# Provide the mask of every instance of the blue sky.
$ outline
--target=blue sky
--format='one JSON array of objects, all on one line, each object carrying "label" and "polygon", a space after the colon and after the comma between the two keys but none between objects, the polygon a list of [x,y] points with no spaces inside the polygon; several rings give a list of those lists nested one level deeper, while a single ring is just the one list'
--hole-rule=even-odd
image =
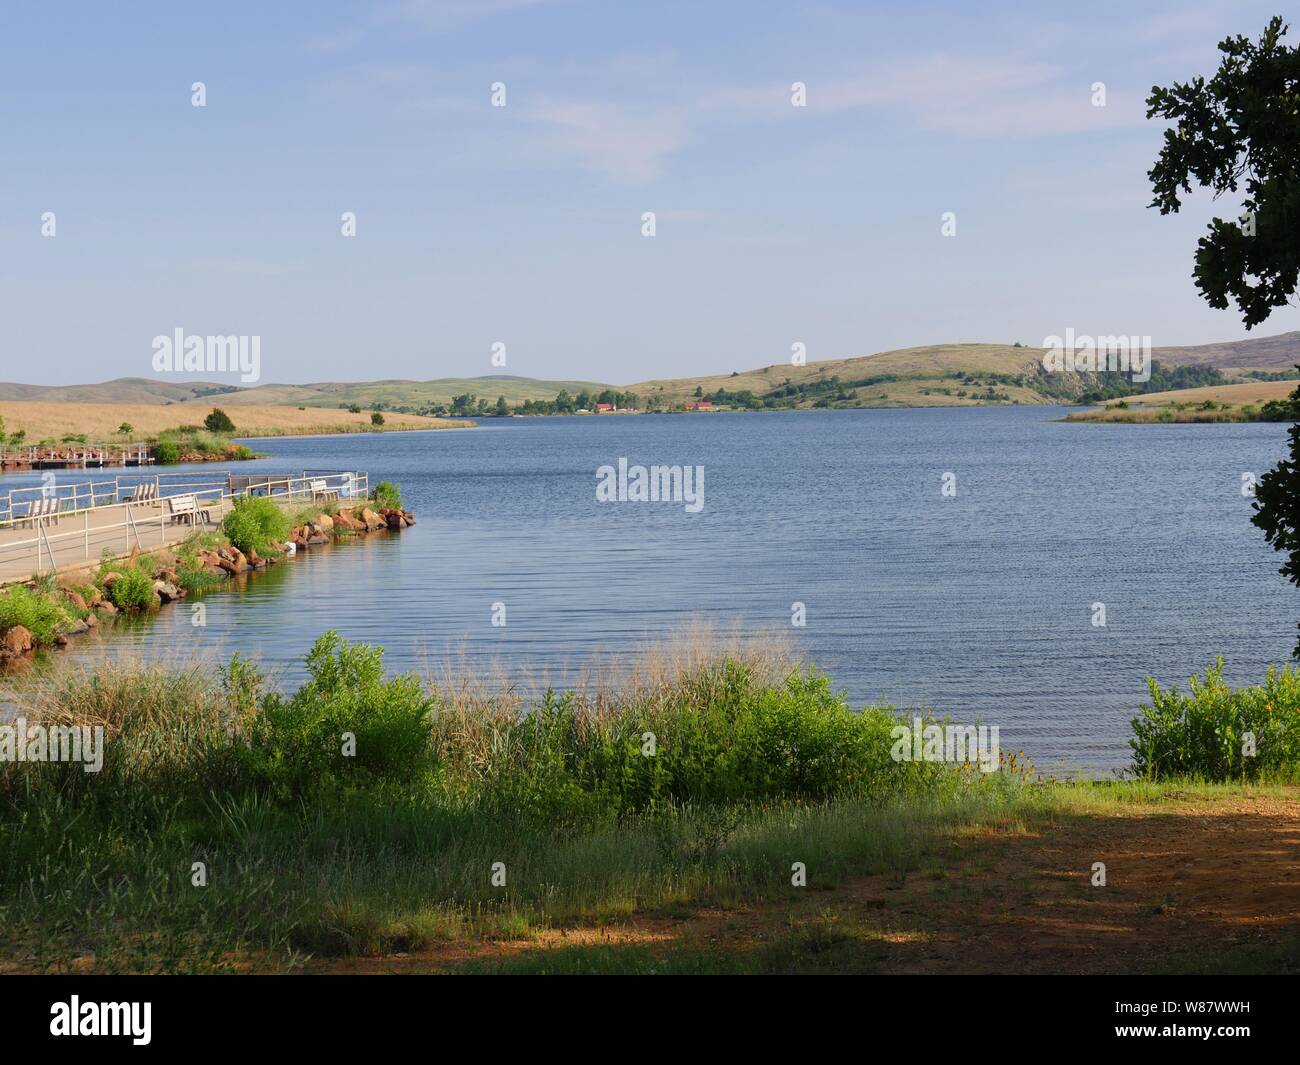
[{"label": "blue sky", "polygon": [[[1,379],[58,384],[151,374],[152,337],[173,332],[261,336],[263,382],[485,375],[493,342],[505,342],[509,374],[618,382],[742,369],[788,359],[792,342],[805,342],[810,361],[945,341],[1025,342],[1065,332],[1150,335],[1155,345],[1220,341],[1247,336],[1234,313],[1209,310],[1190,281],[1194,243],[1212,214],[1236,215],[1236,205],[1197,195],[1178,217],[1145,209],[1160,127],[1142,117],[1149,87],[1213,70],[1223,35],[1258,35],[1276,8],[1255,3],[1081,4],[613,3],[590,0],[411,0],[396,3],[10,4],[0,9],[0,296],[5,351]],[[1300,328],[1300,310],[1286,307],[1254,332],[1260,336]],[[340,236],[342,212],[356,212],[357,237]],[[794,81],[807,84],[807,107],[790,106]],[[206,83],[207,107],[190,106],[193,82]],[[641,237],[642,212],[656,212],[657,235]],[[492,83],[506,84],[506,107],[491,107]],[[41,236],[41,215],[55,212],[57,236]],[[942,215],[956,213],[957,236],[941,236]],[[1106,107],[1092,106],[1092,83],[1106,84]]]}]

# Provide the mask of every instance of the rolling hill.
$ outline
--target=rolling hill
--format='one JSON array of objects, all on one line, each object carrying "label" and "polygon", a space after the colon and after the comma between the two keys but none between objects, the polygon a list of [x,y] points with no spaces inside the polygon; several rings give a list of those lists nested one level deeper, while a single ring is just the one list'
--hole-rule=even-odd
[{"label": "rolling hill", "polygon": [[472,378],[446,378],[424,381],[395,379],[360,382],[326,382],[303,384],[267,384],[244,388],[199,381],[172,381],[132,377],[92,385],[48,386],[0,383],[0,401],[136,404],[174,404],[199,401],[224,407],[286,405],[336,409],[354,404],[368,410],[381,403],[391,410],[400,407],[415,409],[438,404],[449,404],[454,396],[469,392],[494,402],[500,395],[513,404],[528,399],[553,399],[562,388],[576,394],[583,389],[603,390],[608,385],[578,381],[546,381],[507,375],[494,375]]},{"label": "rolling hill", "polygon": [[[814,407],[895,407],[1074,402],[1099,386],[1099,379],[1089,374],[1047,374],[1042,367],[1042,349],[1006,344],[967,343],[925,346],[798,365],[783,363],[738,372],[692,377],[655,379],[617,387],[589,381],[545,380],[503,375],[418,381],[397,379],[354,382],[277,383],[241,388],[207,382],[125,378],[93,385],[40,386],[0,382],[0,401],[201,407],[287,406],[337,410],[348,406],[425,414],[469,392],[492,403],[501,395],[514,407],[526,400],[553,400],[562,389],[573,395],[613,387],[635,392],[645,404],[671,408],[708,396],[749,396],[735,405]],[[1209,345],[1155,347],[1152,358],[1163,367],[1217,368],[1228,383],[1249,382],[1258,374],[1291,371],[1300,359],[1300,331]],[[199,417],[175,412],[177,420],[198,421]]]}]

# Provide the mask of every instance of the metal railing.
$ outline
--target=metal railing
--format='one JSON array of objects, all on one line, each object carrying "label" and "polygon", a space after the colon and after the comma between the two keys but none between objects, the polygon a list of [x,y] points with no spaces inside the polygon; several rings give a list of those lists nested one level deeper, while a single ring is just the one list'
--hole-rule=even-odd
[{"label": "metal railing", "polygon": [[[218,471],[203,480],[193,480],[194,473],[164,474],[19,487],[0,494],[0,580],[13,577],[7,571],[31,565],[37,573],[93,557],[92,544],[101,554],[119,547],[128,553],[133,546],[145,551],[150,531],[159,530],[154,547],[169,542],[169,527],[178,516],[171,513],[166,501],[169,496],[190,495],[217,521],[240,495],[265,495],[277,500],[312,499],[320,494],[312,485],[345,506],[348,499],[367,499],[370,479],[365,471],[305,470],[301,476],[274,473],[247,475]],[[28,518],[24,512],[38,500],[58,499],[56,513]],[[139,485],[153,485],[157,498],[137,502],[130,499]],[[27,527],[32,528],[31,536],[15,536]],[[78,528],[64,529],[64,523],[70,520]],[[214,477],[224,472],[223,480]]]}]

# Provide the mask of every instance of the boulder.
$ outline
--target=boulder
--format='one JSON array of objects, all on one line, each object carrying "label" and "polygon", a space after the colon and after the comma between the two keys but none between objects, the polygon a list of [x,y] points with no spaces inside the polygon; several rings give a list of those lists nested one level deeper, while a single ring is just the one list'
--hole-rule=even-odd
[{"label": "boulder", "polygon": [[67,635],[78,635],[83,634],[89,631],[91,627],[85,620],[76,619],[70,624],[67,630]]},{"label": "boulder", "polygon": [[83,612],[89,609],[89,605],[80,593],[70,588],[65,588],[64,594],[70,605],[78,611]]},{"label": "boulder", "polygon": [[34,641],[31,631],[20,625],[15,625],[6,630],[0,638],[0,653],[9,656],[18,656],[30,652],[34,647]]},{"label": "boulder", "polygon": [[112,617],[117,615],[119,611],[115,605],[110,600],[104,600],[97,605],[96,609],[105,617]]},{"label": "boulder", "polygon": [[361,512],[360,519],[364,522],[366,529],[371,531],[380,529],[386,527],[386,521],[370,508],[366,507]]},{"label": "boulder", "polygon": [[323,530],[327,532],[332,532],[335,523],[329,514],[322,512],[316,520],[315,524]]},{"label": "boulder", "polygon": [[163,580],[155,580],[153,583],[153,591],[158,597],[161,603],[167,603],[176,601],[183,597],[184,593],[173,584]]},{"label": "boulder", "polygon": [[402,512],[407,526],[412,526],[417,523],[413,512],[407,511]]},{"label": "boulder", "polygon": [[106,593],[110,590],[115,582],[123,578],[123,573],[116,571],[111,571],[103,577],[101,583]]},{"label": "boulder", "polygon": [[403,527],[404,522],[401,512],[394,510],[383,510],[381,515],[390,529],[399,529]]},{"label": "boulder", "polygon": [[88,629],[94,629],[98,624],[98,619],[95,613],[90,612],[85,619],[85,623]]}]

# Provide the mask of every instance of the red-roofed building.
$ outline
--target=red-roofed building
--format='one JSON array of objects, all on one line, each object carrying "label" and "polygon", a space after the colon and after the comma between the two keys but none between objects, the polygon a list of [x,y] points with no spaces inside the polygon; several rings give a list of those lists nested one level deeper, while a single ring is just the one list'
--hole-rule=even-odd
[{"label": "red-roofed building", "polygon": [[698,401],[685,404],[688,411],[710,411],[715,409],[714,404],[708,401]]},{"label": "red-roofed building", "polygon": [[612,403],[596,403],[596,409],[598,413],[617,411],[617,407]]}]

